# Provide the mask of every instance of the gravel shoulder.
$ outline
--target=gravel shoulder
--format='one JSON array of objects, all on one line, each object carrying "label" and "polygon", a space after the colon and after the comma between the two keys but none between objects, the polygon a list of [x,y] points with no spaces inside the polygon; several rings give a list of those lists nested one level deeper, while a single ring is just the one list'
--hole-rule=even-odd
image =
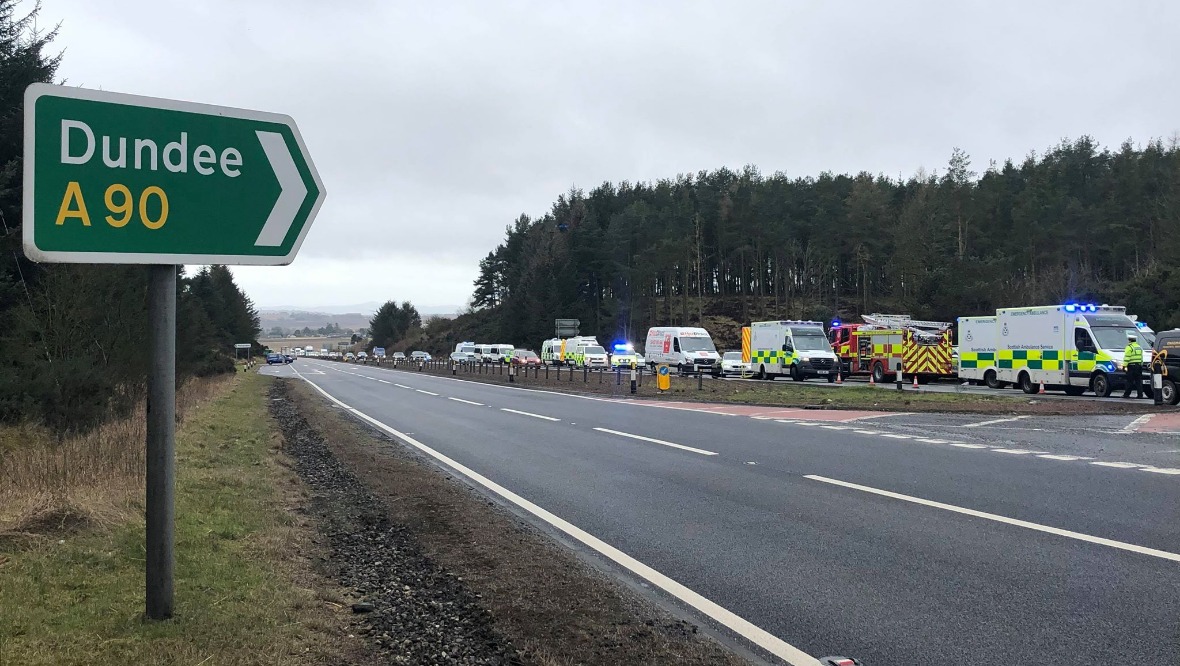
[{"label": "gravel shoulder", "polygon": [[542,666],[576,664],[742,664],[748,662],[688,621],[677,618],[427,460],[342,414],[299,381],[277,379],[271,390],[271,410],[283,431],[286,451],[311,494],[310,509],[326,539],[326,572],[355,593],[357,629],[390,663],[537,664]]}]

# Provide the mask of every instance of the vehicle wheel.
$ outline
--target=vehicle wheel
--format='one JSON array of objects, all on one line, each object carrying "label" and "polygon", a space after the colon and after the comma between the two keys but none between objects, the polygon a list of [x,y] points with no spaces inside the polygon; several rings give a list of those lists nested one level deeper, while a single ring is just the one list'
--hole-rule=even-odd
[{"label": "vehicle wheel", "polygon": [[1096,396],[1105,398],[1110,396],[1111,392],[1111,386],[1108,378],[1105,374],[1099,373],[1092,378],[1091,383],[1091,388]]},{"label": "vehicle wheel", "polygon": [[917,380],[918,385],[926,385],[930,383],[930,377],[925,375],[918,375]]},{"label": "vehicle wheel", "polygon": [[1039,387],[1033,383],[1029,374],[1027,373],[1021,373],[1018,379],[1019,386],[1024,393],[1032,395],[1037,393]]},{"label": "vehicle wheel", "polygon": [[759,369],[757,376],[757,379],[761,380],[765,380],[769,379],[764,364],[760,364]]},{"label": "vehicle wheel", "polygon": [[830,383],[834,383],[835,381],[835,376],[830,374],[827,377],[827,382]]},{"label": "vehicle wheel", "polygon": [[1164,403],[1173,406],[1180,404],[1180,397],[1177,393],[1176,383],[1170,379],[1164,379],[1162,383],[1161,395]]},{"label": "vehicle wheel", "polygon": [[1006,383],[1002,382],[998,380],[997,373],[993,370],[988,370],[985,374],[983,382],[988,388],[995,389],[1001,389],[1006,387]]},{"label": "vehicle wheel", "polygon": [[1066,386],[1064,390],[1067,395],[1076,397],[1084,395],[1086,389],[1084,387],[1074,386]]},{"label": "vehicle wheel", "polygon": [[804,381],[804,377],[800,368],[798,364],[791,365],[791,369],[790,373],[793,381],[800,382]]},{"label": "vehicle wheel", "polygon": [[885,374],[884,367],[881,363],[877,363],[872,366],[871,374],[874,382],[878,384],[884,383],[885,379]]}]

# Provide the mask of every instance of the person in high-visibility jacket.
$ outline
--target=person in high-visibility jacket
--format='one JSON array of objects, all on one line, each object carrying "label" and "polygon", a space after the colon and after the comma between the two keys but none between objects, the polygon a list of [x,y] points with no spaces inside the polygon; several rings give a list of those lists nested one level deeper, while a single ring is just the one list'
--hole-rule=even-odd
[{"label": "person in high-visibility jacket", "polygon": [[1135,389],[1137,399],[1143,398],[1142,376],[1143,360],[1143,351],[1137,341],[1137,335],[1131,331],[1127,333],[1128,342],[1123,355],[1126,377],[1126,382],[1123,398],[1130,398],[1131,390]]}]

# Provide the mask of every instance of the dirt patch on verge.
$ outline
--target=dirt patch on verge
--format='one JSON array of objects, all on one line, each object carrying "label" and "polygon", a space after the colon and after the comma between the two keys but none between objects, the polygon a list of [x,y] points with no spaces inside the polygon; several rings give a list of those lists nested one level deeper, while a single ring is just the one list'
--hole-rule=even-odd
[{"label": "dirt patch on verge", "polygon": [[[287,451],[313,494],[312,504],[329,534],[333,554],[328,564],[341,572],[340,579],[374,604],[374,613],[364,616],[383,649],[394,649],[417,636],[415,627],[438,622],[455,641],[443,663],[520,663],[558,666],[569,664],[742,664],[746,661],[699,631],[697,627],[667,613],[579,559],[576,555],[409,450],[363,426],[333,408],[301,382],[277,380],[271,405],[288,441]],[[383,624],[384,617],[420,616],[406,624]],[[403,663],[427,663],[440,661],[437,650],[428,658]],[[450,656],[471,654],[470,661]],[[389,569],[389,573],[369,573],[373,569]]]}]

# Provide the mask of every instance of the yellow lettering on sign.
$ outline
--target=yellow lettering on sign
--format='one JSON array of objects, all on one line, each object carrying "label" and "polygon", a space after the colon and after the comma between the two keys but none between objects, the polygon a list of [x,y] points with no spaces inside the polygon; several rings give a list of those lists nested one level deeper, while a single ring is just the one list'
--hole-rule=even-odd
[{"label": "yellow lettering on sign", "polygon": [[[67,219],[74,218],[78,218],[82,220],[83,225],[89,227],[91,223],[81,191],[78,181],[72,181],[68,183],[59,211],[56,221],[56,225],[63,225]],[[76,208],[71,206],[76,202]]]},{"label": "yellow lettering on sign", "polygon": [[[157,186],[150,186],[141,193],[139,204],[139,212],[142,223],[149,229],[155,230],[161,228],[165,223],[167,219],[169,211],[169,206],[167,197],[163,190]],[[150,220],[147,207],[148,197],[155,194],[160,200],[160,216],[155,220]]]},{"label": "yellow lettering on sign", "polygon": [[[109,225],[116,228],[120,228],[126,225],[131,218],[133,210],[132,196],[129,189],[125,185],[119,184],[114,184],[107,188],[104,196],[107,209],[114,213],[122,214],[122,218],[117,218],[112,215],[108,215],[104,218]],[[122,203],[116,204],[114,199],[116,194],[121,195]]]}]

